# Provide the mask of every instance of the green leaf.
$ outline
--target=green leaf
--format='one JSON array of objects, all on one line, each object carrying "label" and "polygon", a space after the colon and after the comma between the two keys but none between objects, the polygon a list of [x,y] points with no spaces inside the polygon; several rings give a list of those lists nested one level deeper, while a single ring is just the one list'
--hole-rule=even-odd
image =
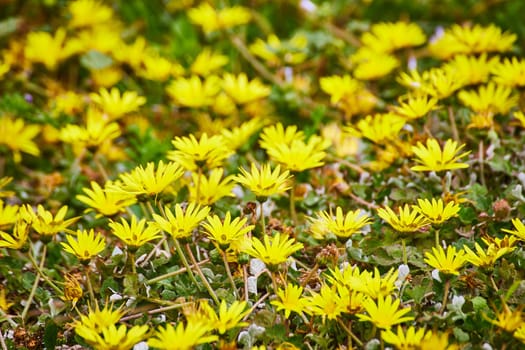
[{"label": "green leaf", "polygon": [[53,321],[49,320],[46,324],[44,332],[44,336],[43,338],[44,344],[46,349],[55,349],[56,345],[58,332],[58,328],[56,324]]},{"label": "green leaf", "polygon": [[476,313],[487,312],[489,309],[486,299],[480,296],[477,296],[471,299],[471,300],[473,307],[473,308]]},{"label": "green leaf", "polygon": [[469,334],[464,331],[460,328],[459,327],[455,327],[453,330],[454,337],[461,343],[467,342],[471,339],[470,338]]},{"label": "green leaf", "polygon": [[80,61],[81,65],[90,70],[99,70],[110,67],[113,63],[112,58],[98,51],[94,50],[90,50],[85,54],[81,56]]}]

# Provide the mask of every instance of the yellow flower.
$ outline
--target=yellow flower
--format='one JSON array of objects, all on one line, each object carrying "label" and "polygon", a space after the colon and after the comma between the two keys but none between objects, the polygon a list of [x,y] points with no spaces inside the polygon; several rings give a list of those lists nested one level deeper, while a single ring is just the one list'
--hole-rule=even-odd
[{"label": "yellow flower", "polygon": [[515,229],[515,230],[502,229],[502,231],[509,233],[515,236],[519,239],[523,241],[525,241],[525,226],[521,221],[520,219],[516,218],[512,219],[512,223]]},{"label": "yellow flower", "polygon": [[65,277],[63,296],[61,299],[65,301],[72,301],[72,307],[74,308],[79,299],[82,297],[83,293],[82,289],[76,277],[68,273]]},{"label": "yellow flower", "polygon": [[215,10],[209,3],[205,2],[198,7],[190,9],[188,12],[188,16],[191,22],[202,27],[203,31],[206,33],[210,33],[217,30],[221,30],[248,23],[251,19],[251,14],[248,9],[240,6],[227,7],[220,10]]},{"label": "yellow flower", "polygon": [[122,63],[126,63],[134,69],[140,69],[143,62],[143,59],[148,53],[147,43],[144,37],[138,36],[132,44],[128,44],[122,41],[118,42],[117,49],[112,50],[112,55],[118,62]]},{"label": "yellow flower", "polygon": [[398,208],[399,217],[390,207],[382,208],[378,208],[378,215],[391,226],[396,230],[400,232],[414,232],[419,230],[425,226],[429,224],[428,219],[423,215],[418,212],[418,210],[413,209],[407,204],[403,207]]},{"label": "yellow flower", "polygon": [[404,316],[412,310],[409,307],[400,309],[400,299],[393,299],[392,296],[388,296],[384,297],[380,296],[375,302],[372,298],[365,300],[363,304],[367,314],[356,314],[360,321],[370,321],[377,327],[381,329],[389,329],[394,325],[415,319],[413,316]]},{"label": "yellow flower", "polygon": [[321,316],[324,322],[326,318],[333,320],[346,311],[346,303],[339,295],[336,289],[325,284],[323,284],[318,294],[312,291],[311,292],[311,296],[305,299],[306,307],[305,311],[311,314]]},{"label": "yellow flower", "polygon": [[89,329],[99,333],[104,329],[116,323],[123,317],[124,313],[121,308],[114,310],[112,309],[112,305],[106,304],[101,311],[97,302],[94,309],[90,306],[89,306],[87,315],[81,314],[80,316],[80,320],[77,320],[74,324],[75,328],[78,326],[82,326]]},{"label": "yellow flower", "polygon": [[430,43],[428,48],[431,54],[438,58],[447,59],[457,54],[465,54],[489,52],[505,52],[510,50],[517,38],[516,35],[501,31],[501,29],[492,24],[486,27],[483,27],[477,24],[473,26],[462,26],[455,24],[444,31],[443,35],[436,40]]},{"label": "yellow flower", "polygon": [[23,119],[15,119],[9,116],[3,115],[5,116],[0,117],[0,146],[4,145],[13,152],[13,158],[17,163],[21,161],[21,152],[23,152],[37,157],[40,153],[38,146],[34,143],[33,139],[41,130],[40,126],[36,125],[26,125]]},{"label": "yellow flower", "polygon": [[159,232],[158,227],[145,219],[137,220],[136,216],[132,215],[131,218],[131,223],[121,217],[121,223],[111,221],[109,224],[113,234],[123,241],[125,244],[133,249],[141,246],[148,242],[156,239],[162,236]]},{"label": "yellow flower", "polygon": [[513,114],[514,118],[516,118],[518,122],[518,124],[521,128],[525,128],[525,116],[523,112],[522,111],[518,111]]},{"label": "yellow flower", "polygon": [[171,184],[177,180],[183,175],[183,171],[178,164],[172,162],[164,163],[161,159],[155,170],[155,164],[152,162],[147,163],[146,168],[139,166],[132,170],[131,172],[120,174],[119,178],[122,182],[116,182],[107,186],[107,191],[123,192],[136,195],[140,195],[155,196],[167,189]]},{"label": "yellow flower", "polygon": [[518,327],[513,334],[514,337],[519,340],[523,343],[525,344],[525,324],[523,324]]},{"label": "yellow flower", "polygon": [[86,148],[92,150],[96,150],[121,135],[120,126],[115,122],[109,122],[100,111],[90,108],[87,112],[85,127],[74,124],[69,124],[60,130],[60,139],[66,143],[72,144],[77,154],[81,153]]},{"label": "yellow flower", "polygon": [[467,261],[478,267],[484,267],[488,268],[493,267],[496,261],[501,257],[506,254],[511,252],[517,248],[515,246],[514,248],[515,238],[513,237],[506,236],[502,241],[500,238],[498,243],[493,243],[486,239],[482,238],[483,241],[487,246],[485,250],[476,241],[475,246],[476,252],[472,251],[469,247],[465,246],[463,248],[466,254]]},{"label": "yellow flower", "polygon": [[169,323],[165,324],[165,328],[159,327],[156,331],[153,337],[148,339],[148,345],[155,348],[165,350],[191,350],[195,348],[195,346],[202,344],[211,343],[219,338],[215,335],[208,335],[210,328],[206,324],[198,322],[189,322],[189,320],[185,326],[181,321],[175,328]]},{"label": "yellow flower", "polygon": [[363,293],[373,299],[377,299],[380,297],[385,297],[389,295],[392,295],[397,288],[395,283],[398,277],[398,271],[392,268],[382,277],[376,266],[374,269],[374,274],[368,271],[364,271],[360,274],[358,274],[358,270],[348,278],[345,280],[346,284],[356,291]]},{"label": "yellow flower", "polygon": [[11,66],[8,62],[4,62],[0,61],[0,79],[4,77],[4,75],[10,71]]},{"label": "yellow flower", "polygon": [[187,137],[175,137],[172,143],[176,150],[168,152],[167,158],[179,164],[187,170],[194,171],[198,169],[212,169],[220,167],[224,162],[233,152],[226,144],[226,140],[220,135],[215,135],[210,137],[204,132],[198,140],[192,133]]},{"label": "yellow flower", "polygon": [[256,226],[252,225],[246,225],[247,221],[246,217],[242,219],[238,217],[232,220],[230,212],[228,210],[223,221],[216,215],[207,218],[207,222],[202,225],[210,239],[218,244],[223,250],[231,244],[231,243],[240,239],[247,233],[251,231]]},{"label": "yellow flower", "polygon": [[348,156],[354,156],[358,154],[359,148],[359,138],[344,133],[338,122],[332,122],[322,127],[321,134],[323,138],[331,141],[335,154],[339,157],[344,158]]},{"label": "yellow flower", "polygon": [[270,66],[278,66],[282,64],[292,65],[301,63],[307,58],[306,49],[308,42],[307,38],[301,34],[297,34],[287,41],[283,42],[274,34],[270,34],[267,38],[266,42],[259,38],[254,43],[249,46],[250,51],[255,55],[265,60]]},{"label": "yellow flower", "polygon": [[113,119],[116,119],[128,113],[137,111],[139,107],[146,103],[146,98],[138,95],[136,91],[126,91],[121,94],[119,90],[115,87],[108,91],[106,88],[101,88],[98,93],[92,93],[89,95],[91,100]]},{"label": "yellow flower", "polygon": [[285,310],[284,311],[285,318],[289,318],[292,311],[301,315],[305,309],[307,304],[307,300],[303,297],[302,299],[303,287],[294,285],[290,283],[288,283],[284,290],[282,289],[277,290],[276,293],[278,300],[271,301],[271,304],[277,307],[277,311]]},{"label": "yellow flower", "polygon": [[264,118],[257,117],[241,124],[240,126],[231,128],[230,129],[226,128],[221,129],[220,133],[225,141],[226,145],[229,149],[234,150],[238,149],[244,146],[248,143],[249,138],[258,131],[258,130],[269,122],[268,119]]},{"label": "yellow flower", "polygon": [[217,95],[221,89],[221,81],[219,77],[215,76],[209,76],[203,82],[197,75],[193,75],[187,79],[182,77],[174,80],[167,86],[166,91],[171,98],[179,105],[186,107],[196,107],[194,108],[209,106],[213,105]]},{"label": "yellow flower", "polygon": [[459,163],[459,159],[469,154],[470,151],[458,154],[463,148],[464,144],[458,147],[458,143],[448,138],[442,150],[437,140],[433,138],[428,138],[425,146],[419,142],[411,148],[417,157],[416,161],[421,164],[412,167],[411,169],[415,171],[433,171],[437,172],[445,170],[452,170],[456,169],[467,168],[469,165],[465,163]]},{"label": "yellow flower", "polygon": [[432,334],[431,331],[427,331],[423,328],[416,330],[416,328],[412,326],[408,327],[405,331],[399,324],[397,328],[397,333],[392,332],[390,329],[385,330],[381,332],[381,336],[384,341],[388,343],[393,345],[397,349],[404,350],[415,349],[419,349],[421,345],[424,340],[430,338]]},{"label": "yellow flower", "polygon": [[519,96],[512,94],[512,88],[495,84],[491,82],[487,85],[480,86],[477,92],[475,91],[469,91],[463,90],[458,93],[458,97],[461,102],[472,110],[478,113],[506,114],[511,108],[517,105]]},{"label": "yellow flower", "polygon": [[158,228],[172,235],[174,239],[186,238],[190,236],[195,228],[199,225],[199,223],[205,219],[209,213],[210,209],[208,206],[202,207],[196,203],[191,203],[183,210],[181,205],[177,203],[174,208],[174,212],[171,211],[168,206],[164,206],[164,211],[165,217],[161,216],[157,214],[153,214],[153,218]]},{"label": "yellow flower", "polygon": [[324,165],[324,160],[326,153],[323,151],[330,145],[330,141],[324,139],[311,137],[307,142],[300,140],[293,140],[290,145],[283,143],[277,143],[269,146],[267,152],[270,157],[277,162],[282,164],[287,170],[300,172],[304,170],[319,167]]},{"label": "yellow flower", "polygon": [[272,195],[285,193],[290,187],[290,182],[293,177],[289,175],[289,171],[281,172],[280,166],[278,166],[272,171],[270,164],[263,164],[259,170],[253,162],[251,165],[251,174],[243,168],[239,168],[242,174],[235,177],[234,180],[246,187],[258,197],[268,197]]},{"label": "yellow flower", "polygon": [[459,270],[464,266],[467,261],[465,251],[461,250],[458,252],[454,246],[449,245],[446,251],[440,246],[432,248],[432,253],[428,252],[425,253],[425,258],[424,260],[427,264],[445,274],[450,274],[459,275]]},{"label": "yellow flower", "polygon": [[77,0],[69,3],[68,9],[71,15],[71,18],[69,22],[69,26],[74,28],[78,27],[95,26],[112,20],[113,12],[109,6],[104,5],[101,1],[93,0]]},{"label": "yellow flower", "polygon": [[224,170],[221,168],[216,168],[211,171],[209,176],[201,175],[194,173],[191,174],[192,180],[192,184],[188,187],[189,191],[189,197],[190,201],[203,205],[211,205],[223,197],[228,196],[233,196],[232,190],[235,185],[233,181],[233,176],[231,175],[222,178]]},{"label": "yellow flower", "polygon": [[495,320],[484,317],[491,323],[508,332],[513,332],[523,325],[525,321],[522,310],[523,306],[522,305],[518,306],[516,310],[512,311],[505,302],[503,305],[503,310],[500,312],[496,312],[496,318]]},{"label": "yellow flower", "polygon": [[12,234],[11,235],[7,233],[0,230],[0,248],[6,248],[18,250],[24,247],[24,246],[27,241],[29,233],[29,225],[23,220],[19,219],[14,226],[12,230]]},{"label": "yellow flower", "polygon": [[205,48],[200,52],[191,65],[190,70],[193,74],[196,74],[205,77],[209,75],[213,72],[221,68],[228,63],[229,60],[227,56],[212,52],[209,48]]},{"label": "yellow flower", "polygon": [[276,124],[264,128],[261,134],[259,143],[262,148],[267,150],[277,143],[283,143],[287,145],[291,145],[294,140],[304,140],[305,138],[304,131],[298,130],[296,125],[290,125],[285,128],[280,122]]},{"label": "yellow flower", "polygon": [[290,238],[285,234],[278,232],[274,236],[264,235],[263,239],[264,243],[255,237],[251,237],[251,246],[245,250],[246,253],[264,262],[272,268],[287,261],[288,257],[297,251],[303,249],[303,244],[295,241],[295,239]]},{"label": "yellow flower", "polygon": [[418,205],[412,207],[417,211],[425,216],[430,223],[437,225],[441,224],[451,218],[457,216],[460,209],[461,209],[459,204],[452,201],[448,202],[445,206],[441,198],[438,199],[432,198],[432,200],[424,199],[418,199]]},{"label": "yellow flower", "polygon": [[338,103],[347,96],[355,95],[358,90],[362,88],[361,83],[348,75],[342,76],[336,76],[324,77],[320,78],[320,84],[321,90],[330,95],[331,97],[330,101],[333,105]]},{"label": "yellow flower", "polygon": [[[89,260],[104,250],[106,245],[104,237],[97,233],[96,236],[93,228],[88,231],[84,230],[80,231],[81,230],[77,231],[75,236],[70,235],[66,235],[67,243],[61,242],[62,247],[65,251],[74,255],[80,260],[83,261]],[[76,235],[76,239],[74,238]]]},{"label": "yellow flower", "polygon": [[349,287],[344,285],[337,284],[336,287],[339,298],[342,305],[344,305],[345,309],[344,313],[348,313],[354,315],[363,311],[364,310],[363,303],[368,297],[366,294],[356,291]]},{"label": "yellow flower", "polygon": [[363,55],[358,57],[351,57],[351,60],[356,63],[356,67],[354,69],[354,77],[361,80],[375,80],[386,76],[389,74],[400,65],[399,60],[394,56],[387,54],[380,54],[372,51],[364,54],[356,53],[356,55]]},{"label": "yellow flower", "polygon": [[139,68],[137,74],[147,79],[157,81],[163,82],[167,80],[170,76],[174,72],[178,70],[184,71],[183,67],[175,63],[173,63],[169,60],[157,54],[146,54],[142,59],[142,67]]},{"label": "yellow flower", "polygon": [[488,58],[487,54],[485,53],[478,56],[471,56],[462,54],[454,56],[454,58],[443,66],[443,69],[451,71],[461,77],[460,80],[466,85],[486,83],[491,72],[499,62],[499,57],[494,57]]},{"label": "yellow flower", "polygon": [[416,23],[398,22],[393,23],[379,23],[372,25],[369,32],[365,32],[361,37],[361,41],[363,45],[378,53],[390,53],[398,49],[409,47],[418,46],[426,42],[426,37],[421,28]]},{"label": "yellow flower", "polygon": [[420,345],[420,350],[458,350],[461,348],[455,344],[449,344],[449,333],[439,333],[429,332],[422,341]]},{"label": "yellow flower", "polygon": [[[360,233],[362,228],[372,222],[371,219],[360,210],[350,211],[344,214],[342,208],[338,206],[336,209],[335,217],[326,211],[324,211],[317,213],[318,219],[322,221],[324,226],[330,232],[341,238],[348,238],[356,233]],[[311,220],[316,220],[311,218]]]},{"label": "yellow flower", "polygon": [[133,326],[129,330],[125,324],[118,325],[112,324],[102,329],[100,333],[98,333],[92,329],[80,324],[78,324],[75,328],[76,333],[95,349],[106,350],[127,350],[132,349],[134,345],[144,340],[149,329],[147,325],[137,326]]},{"label": "yellow flower", "polygon": [[9,308],[15,303],[8,302],[6,298],[6,292],[4,288],[2,288],[4,287],[0,288],[0,311],[2,311],[4,313],[8,313]]},{"label": "yellow flower", "polygon": [[76,222],[81,217],[75,217],[65,220],[64,219],[67,213],[68,207],[66,206],[62,206],[55,215],[45,209],[42,205],[38,205],[36,213],[33,210],[29,205],[21,207],[21,215],[24,220],[31,224],[31,227],[39,234],[45,236],[53,236],[59,232],[66,231],[68,227]]},{"label": "yellow flower", "polygon": [[49,101],[51,106],[55,111],[60,112],[71,115],[75,115],[79,113],[84,110],[85,103],[83,95],[75,93],[74,91],[67,91],[55,97],[53,100]]},{"label": "yellow flower", "polygon": [[479,113],[471,114],[470,117],[470,122],[467,126],[467,129],[475,128],[476,129],[490,129],[494,128],[494,114],[491,112],[482,112],[484,113]]},{"label": "yellow flower", "polygon": [[[85,194],[77,195],[76,198],[83,203],[91,207],[88,211],[93,209],[98,212],[97,217],[105,216],[110,217],[120,213],[125,212],[125,208],[136,203],[136,196],[121,192],[107,191],[101,187],[97,182],[91,181],[91,188],[82,188]],[[108,181],[105,186],[112,186],[112,182]]]},{"label": "yellow flower", "polygon": [[425,94],[420,94],[416,95],[410,94],[404,97],[399,99],[400,106],[394,106],[393,109],[396,113],[408,119],[415,119],[420,118],[426,115],[431,111],[436,109],[437,107],[438,100],[435,98]]},{"label": "yellow flower", "polygon": [[525,59],[519,59],[515,57],[510,58],[512,59],[506,58],[501,62],[493,66],[491,71],[493,75],[492,80],[496,83],[500,85],[514,87],[521,87],[525,86]]},{"label": "yellow flower", "polygon": [[423,75],[423,83],[421,86],[422,91],[438,99],[444,99],[453,94],[457,90],[464,86],[463,76],[458,72],[454,70],[441,68],[433,68],[428,71],[425,71]]},{"label": "yellow flower", "polygon": [[217,314],[208,303],[201,304],[203,311],[207,317],[210,326],[217,330],[219,334],[223,334],[228,330],[248,325],[248,323],[241,320],[251,313],[251,309],[247,308],[248,305],[246,301],[241,301],[235,300],[229,307],[224,299],[222,300]]},{"label": "yellow flower", "polygon": [[386,144],[399,138],[399,135],[406,122],[404,118],[395,114],[387,113],[385,114],[376,114],[373,116],[369,115],[357,122],[355,128],[350,125],[345,127],[344,131],[353,136],[357,136],[366,138],[377,144]]},{"label": "yellow flower", "polygon": [[27,40],[24,53],[26,58],[31,61],[43,63],[47,69],[52,70],[56,69],[57,64],[80,51],[80,47],[78,41],[66,40],[66,32],[64,28],[59,28],[54,35],[46,32],[30,32],[27,36]]},{"label": "yellow flower", "polygon": [[19,206],[15,205],[5,205],[5,204],[1,199],[0,201],[0,229],[3,229],[9,227],[16,222],[17,222],[18,218],[17,214],[19,210]]},{"label": "yellow flower", "polygon": [[242,73],[236,76],[227,72],[223,77],[223,90],[238,104],[244,104],[253,102],[266,97],[270,94],[270,88],[260,82],[258,78],[249,81],[245,73]]}]

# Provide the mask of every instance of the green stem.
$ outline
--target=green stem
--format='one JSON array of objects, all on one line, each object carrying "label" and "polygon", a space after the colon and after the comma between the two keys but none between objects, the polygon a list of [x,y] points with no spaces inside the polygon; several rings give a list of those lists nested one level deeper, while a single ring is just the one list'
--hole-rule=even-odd
[{"label": "green stem", "polygon": [[137,274],[135,262],[135,254],[134,252],[130,252],[128,248],[128,254],[129,260],[131,267],[132,272],[135,276]]},{"label": "green stem", "polygon": [[407,253],[406,248],[406,243],[404,238],[402,238],[402,253],[403,263],[406,265],[408,265]]},{"label": "green stem", "polygon": [[435,238],[435,243],[437,249],[440,245],[440,229],[436,229],[434,230]]},{"label": "green stem", "polygon": [[450,289],[450,279],[447,279],[445,283],[445,287],[442,304],[440,311],[440,314],[443,314],[444,310],[445,311],[448,299],[448,297]]},{"label": "green stem", "polygon": [[[186,266],[175,271],[170,272],[156,277],[146,281],[145,283],[149,285],[150,285],[163,280],[186,272]],[[208,259],[201,261],[196,265],[190,267],[190,268],[194,268],[196,266],[202,265],[209,262],[211,260]]]},{"label": "green stem", "polygon": [[186,268],[186,270],[190,278],[197,288],[200,289],[197,281],[194,275],[181,247],[177,239],[173,239],[176,250],[183,264]]},{"label": "green stem", "polygon": [[221,253],[228,278],[231,284],[234,296],[237,298],[237,289],[231,272],[227,258],[226,252],[225,252],[221,250]]},{"label": "green stem", "polygon": [[[352,341],[352,338],[361,348],[363,345],[363,344],[359,338],[352,332],[351,327],[351,321],[350,323],[350,327],[347,327],[343,322],[341,319],[337,318],[338,323],[342,326],[342,327],[350,336],[349,342],[350,344],[351,345]],[[349,346],[349,349],[352,349],[352,346],[351,346]]]},{"label": "green stem", "polygon": [[47,245],[44,245],[43,248],[42,255],[37,275],[36,276],[29,296],[25,306],[21,315],[22,322],[25,322],[26,317],[28,312],[30,308],[36,292],[36,290],[38,286],[41,274],[45,261],[47,250]]},{"label": "green stem", "polygon": [[85,266],[85,273],[86,281],[89,293],[90,299],[92,305],[96,305],[96,301],[94,292],[90,277],[90,270],[89,266]]},{"label": "green stem", "polygon": [[191,249],[191,245],[187,244],[185,246],[189,256],[196,270],[204,284],[210,295],[214,301],[217,305],[221,305],[220,304],[219,300],[215,292],[207,280],[195,258]]},{"label": "green stem", "polygon": [[290,190],[290,213],[294,226],[298,225],[297,224],[297,217],[295,205],[295,181],[294,181]]},{"label": "green stem", "polygon": [[43,271],[35,260],[31,253],[32,249],[32,245],[31,245],[29,254],[28,255],[29,259],[31,262],[33,266],[37,271],[37,272],[44,281],[61,296],[63,294],[62,290],[51,281],[43,272]]},{"label": "green stem", "polygon": [[262,231],[264,235],[266,232],[266,227],[265,218],[263,210],[263,202],[259,200],[260,212],[261,221]]}]

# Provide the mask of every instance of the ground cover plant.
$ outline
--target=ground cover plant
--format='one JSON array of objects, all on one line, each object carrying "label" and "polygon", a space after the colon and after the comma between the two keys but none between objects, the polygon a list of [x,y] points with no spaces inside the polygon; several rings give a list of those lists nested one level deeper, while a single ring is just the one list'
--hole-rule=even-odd
[{"label": "ground cover plant", "polygon": [[8,0],[0,3],[0,349],[353,349],[517,349],[525,346],[525,250],[525,149],[524,145],[525,29],[520,18],[525,6],[521,1],[306,1],[191,1]]}]

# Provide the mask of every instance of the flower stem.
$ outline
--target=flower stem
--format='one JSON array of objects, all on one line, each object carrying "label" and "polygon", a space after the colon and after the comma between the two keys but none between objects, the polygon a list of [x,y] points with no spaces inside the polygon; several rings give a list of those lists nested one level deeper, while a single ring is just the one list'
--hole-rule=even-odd
[{"label": "flower stem", "polygon": [[295,181],[293,181],[292,186],[290,190],[290,213],[294,226],[298,225],[297,224],[297,217],[295,205]]},{"label": "flower stem", "polygon": [[402,238],[402,255],[403,263],[406,265],[408,265],[407,252],[406,247],[406,243],[404,238]]},{"label": "flower stem", "polygon": [[[352,332],[351,328],[351,324],[350,322],[350,327],[347,327],[343,322],[341,319],[337,318],[338,323],[339,323],[344,330],[349,334],[350,338],[349,340],[351,346],[352,341],[352,338],[361,348],[363,345],[363,344],[359,338]],[[353,347],[349,346],[349,349],[353,349],[351,348]]]},{"label": "flower stem", "polygon": [[440,314],[443,314],[444,310],[445,311],[448,299],[448,297],[450,289],[450,279],[447,279],[445,283],[445,287],[444,292],[442,304],[440,311]]},{"label": "flower stem", "polygon": [[25,322],[26,317],[31,305],[33,300],[39,283],[40,277],[42,273],[41,272],[43,268],[46,256],[47,251],[47,247],[48,246],[44,245],[42,250],[41,259],[37,275],[35,276],[35,280],[32,287],[31,291],[25,306],[21,315],[22,322]]},{"label": "flower stem", "polygon": [[435,237],[435,243],[437,249],[440,245],[440,229],[436,228],[434,231]]},{"label": "flower stem", "polygon": [[207,280],[195,258],[189,244],[186,244],[185,246],[189,256],[196,270],[204,284],[210,294],[210,295],[216,304],[219,305],[220,303],[217,296],[216,296],[215,292]]},{"label": "flower stem", "polygon": [[264,213],[263,208],[263,202],[261,201],[259,201],[260,210],[260,214],[262,230],[263,234],[266,234],[266,226]]},{"label": "flower stem", "polygon": [[130,251],[129,252],[129,248],[128,251],[129,262],[131,266],[132,273],[135,275],[137,274],[135,263],[135,253]]},{"label": "flower stem", "polygon": [[94,292],[90,277],[90,269],[88,265],[87,267],[86,265],[84,273],[85,272],[86,281],[90,297],[90,300],[93,306],[94,304],[95,306],[96,302],[95,296]]},{"label": "flower stem", "polygon": [[[148,285],[161,281],[167,278],[173,277],[186,272],[187,268],[183,267],[175,271],[170,272],[156,277],[146,281],[145,283]],[[197,265],[190,266],[190,268],[195,268],[195,266],[199,265],[199,266],[209,262],[211,260],[207,259],[197,263]]]},{"label": "flower stem", "polygon": [[221,253],[225,267],[228,277],[229,280],[231,284],[234,296],[237,298],[237,289],[231,272],[227,258],[226,252],[221,250]]},{"label": "flower stem", "polygon": [[[59,294],[63,294],[61,289],[52,282],[43,272],[42,267],[41,269],[38,263],[37,263],[32,255],[32,253],[30,252],[28,256],[33,266],[37,271],[41,278],[52,288]],[[30,250],[31,251],[32,251],[32,246]]]},{"label": "flower stem", "polygon": [[197,280],[196,280],[194,275],[181,247],[177,239],[174,239],[174,244],[176,248],[178,254],[183,264],[186,268],[186,270],[190,278],[199,290],[200,289]]}]

